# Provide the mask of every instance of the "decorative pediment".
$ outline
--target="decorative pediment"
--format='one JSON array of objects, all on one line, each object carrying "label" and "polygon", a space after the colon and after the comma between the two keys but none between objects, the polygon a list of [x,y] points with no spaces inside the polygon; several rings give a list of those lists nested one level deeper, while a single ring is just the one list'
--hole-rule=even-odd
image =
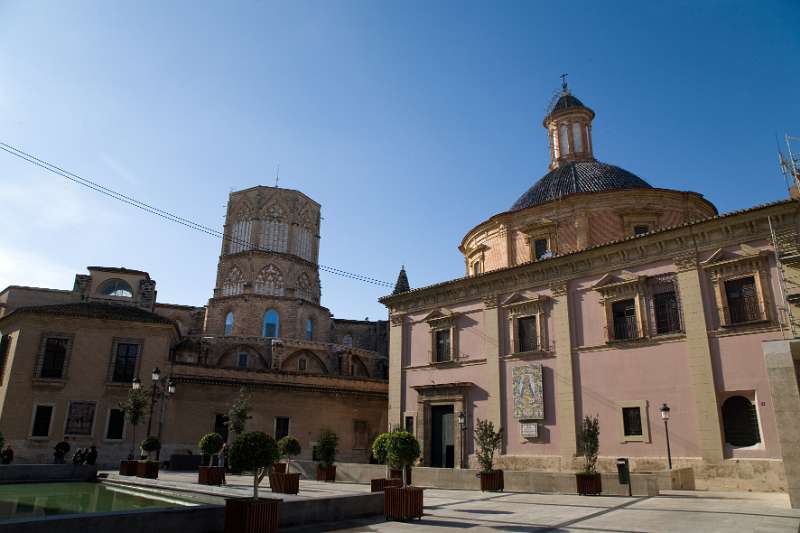
[{"label": "decorative pediment", "polygon": [[433,310],[424,317],[423,321],[427,322],[433,328],[450,327],[454,324],[457,317],[457,314],[450,310],[442,307]]},{"label": "decorative pediment", "polygon": [[728,250],[721,248],[717,250],[706,259],[699,264],[713,276],[723,276],[734,275],[739,273],[754,272],[766,268],[766,259],[770,252],[769,250],[762,250],[746,244],[740,244],[738,249]]},{"label": "decorative pediment", "polygon": [[627,295],[636,293],[638,291],[646,277],[635,274],[625,270],[622,270],[617,273],[608,273],[603,276],[592,287],[592,289],[601,293],[603,299],[622,297]]},{"label": "decorative pediment", "polygon": [[466,253],[467,257],[472,257],[477,254],[484,252],[489,249],[489,246],[485,244],[480,244],[472,248]]},{"label": "decorative pediment", "polygon": [[503,301],[503,306],[507,308],[509,312],[509,318],[512,319],[519,316],[524,316],[536,314],[544,312],[544,308],[546,304],[550,299],[547,295],[540,295],[533,298],[528,298],[517,292],[515,292]]}]

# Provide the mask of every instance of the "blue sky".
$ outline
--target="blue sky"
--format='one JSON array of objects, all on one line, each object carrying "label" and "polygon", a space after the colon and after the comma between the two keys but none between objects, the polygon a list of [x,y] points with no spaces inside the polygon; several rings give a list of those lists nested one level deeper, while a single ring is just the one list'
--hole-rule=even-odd
[{"label": "blue sky", "polygon": [[[456,246],[471,227],[508,207],[547,170],[548,152],[542,116],[563,72],[568,72],[572,92],[597,112],[593,132],[596,158],[628,169],[656,186],[702,192],[724,212],[786,197],[776,162],[775,134],[800,134],[800,2],[781,2],[233,2],[45,2],[0,0],[0,139],[120,191],[209,226],[221,228],[228,191],[273,182],[276,164],[281,164],[281,186],[300,189],[323,205],[321,263],[393,282],[403,262],[414,287],[462,276],[465,267]],[[220,242],[104,198],[0,152],[0,186],[5,224],[0,249],[0,283],[71,288],[74,274],[93,264],[145,269],[158,281],[159,301],[203,305],[212,293]],[[385,317],[385,310],[376,300],[384,289],[322,273],[323,303],[341,318]]]}]

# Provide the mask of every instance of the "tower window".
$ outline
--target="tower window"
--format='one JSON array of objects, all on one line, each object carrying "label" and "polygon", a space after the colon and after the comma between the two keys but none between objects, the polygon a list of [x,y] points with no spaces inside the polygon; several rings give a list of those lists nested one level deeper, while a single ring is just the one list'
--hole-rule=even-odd
[{"label": "tower window", "polygon": [[267,337],[279,337],[279,316],[277,311],[273,309],[269,309],[264,313],[263,322],[262,336]]},{"label": "tower window", "polygon": [[549,239],[544,238],[540,239],[536,239],[534,242],[534,256],[536,260],[540,260],[546,258],[549,251],[548,240]]},{"label": "tower window", "polygon": [[232,333],[234,322],[233,312],[228,312],[225,319],[224,328],[224,335],[229,337]]},{"label": "tower window", "polygon": [[581,124],[576,122],[572,124],[573,141],[576,153],[580,153],[584,151],[583,144],[582,129]]},{"label": "tower window", "polygon": [[571,152],[569,140],[569,132],[568,127],[565,123],[559,126],[559,143],[561,155],[562,157],[567,155]]},{"label": "tower window", "polygon": [[310,318],[308,318],[306,324],[306,340],[311,341],[313,340],[313,320]]}]

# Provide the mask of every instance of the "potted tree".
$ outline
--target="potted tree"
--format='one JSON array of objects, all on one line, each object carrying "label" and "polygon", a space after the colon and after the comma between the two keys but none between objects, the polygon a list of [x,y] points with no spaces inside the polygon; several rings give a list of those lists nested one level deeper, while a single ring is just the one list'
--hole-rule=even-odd
[{"label": "potted tree", "polygon": [[[407,486],[407,480],[403,478],[403,487],[387,487],[384,491],[384,511],[387,519],[398,520],[408,520],[412,518],[421,518],[423,511],[423,492],[421,488]],[[407,467],[413,464],[420,455],[420,447],[418,442],[411,433],[404,431],[390,432],[386,446],[388,463],[398,467],[405,473]]]},{"label": "potted tree", "polygon": [[270,470],[279,457],[278,447],[274,439],[262,432],[249,432],[240,434],[233,443],[230,450],[230,458],[233,468],[239,471],[251,471],[253,475],[253,498],[234,498],[226,499],[224,533],[261,533],[277,531],[280,499],[258,498],[258,486]]},{"label": "potted tree", "polygon": [[474,432],[475,440],[477,448],[477,458],[480,468],[479,474],[481,491],[502,491],[504,488],[504,481],[503,470],[493,469],[493,461],[495,452],[500,446],[502,442],[502,430],[495,431],[493,423],[487,420],[477,419]]},{"label": "potted tree", "polygon": [[138,461],[136,475],[138,477],[153,479],[157,479],[159,470],[159,461],[151,459],[152,453],[160,450],[161,446],[160,440],[154,436],[147,436],[140,444],[143,459]]},{"label": "potted tree", "polygon": [[317,480],[322,481],[335,482],[336,470],[335,462],[338,444],[338,435],[329,429],[323,429],[320,434],[317,444],[317,452],[319,460],[317,467]]},{"label": "potted tree", "polygon": [[[206,485],[223,485],[225,482],[225,467],[220,465],[219,454],[224,444],[224,440],[220,434],[216,433],[208,433],[200,439],[198,445],[204,456],[209,456],[209,462],[207,466],[199,465],[198,472],[198,483]],[[217,459],[217,466],[213,465],[215,456]]]},{"label": "potted tree", "polygon": [[299,490],[300,473],[287,473],[288,465],[291,461],[291,458],[300,454],[302,450],[299,441],[293,436],[287,435],[278,441],[279,456],[287,458],[287,463],[279,463],[274,466],[283,466],[282,472],[276,468],[269,476],[270,484],[273,492],[291,494],[297,494]]},{"label": "potted tree", "polygon": [[[386,465],[387,475],[383,478],[371,479],[371,492],[379,492],[388,487],[400,487],[403,485],[402,478],[402,469],[391,469],[388,460],[388,444],[392,434],[388,433],[379,434],[373,442],[371,451],[374,459],[379,463]],[[395,472],[399,473],[399,477],[395,479],[394,474]]]},{"label": "potted tree", "polygon": [[591,417],[586,415],[582,422],[580,438],[581,451],[584,457],[584,471],[576,473],[577,492],[581,495],[596,495],[601,493],[602,489],[601,475],[596,470],[599,447],[599,423],[598,416]]},{"label": "potted tree", "polygon": [[[231,406],[227,414],[228,419],[226,423],[231,439],[245,432],[247,421],[252,418],[249,413],[253,410],[250,401],[250,396],[245,387],[241,387],[237,398]],[[238,473],[232,465],[228,465],[233,473]]]},{"label": "potted tree", "polygon": [[134,457],[134,451],[136,439],[136,428],[143,420],[145,411],[148,404],[148,397],[144,390],[140,389],[130,389],[126,399],[122,402],[119,405],[132,429],[131,436],[131,449],[127,460],[121,461],[119,474],[125,476],[136,476],[138,468],[138,462]]}]

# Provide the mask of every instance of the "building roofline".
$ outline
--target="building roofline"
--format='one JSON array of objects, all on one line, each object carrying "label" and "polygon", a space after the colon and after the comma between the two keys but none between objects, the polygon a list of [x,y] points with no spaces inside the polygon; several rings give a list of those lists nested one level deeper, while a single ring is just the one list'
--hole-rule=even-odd
[{"label": "building roofline", "polygon": [[279,187],[264,185],[258,185],[247,188],[235,191],[233,191],[228,195],[231,196],[256,190],[261,189],[282,190],[291,192],[296,193],[301,195],[311,202],[317,206],[321,208],[321,204],[311,198],[307,195],[301,191],[294,189],[289,188]]},{"label": "building roofline", "polygon": [[553,256],[549,258],[536,261],[529,261],[512,266],[489,271],[477,276],[466,276],[414,289],[395,295],[387,295],[379,298],[378,301],[388,307],[392,302],[404,300],[408,297],[415,296],[424,291],[449,286],[465,281],[470,280],[523,268],[535,263],[543,263],[555,261],[605,247],[610,247],[628,241],[647,238],[656,235],[661,235],[688,227],[701,225],[710,222],[774,207],[798,202],[792,198],[761,204],[748,208],[737,210],[714,216],[670,226],[638,236],[632,236]]},{"label": "building roofline", "polygon": [[138,275],[144,275],[149,281],[150,277],[148,272],[143,271],[134,269],[130,269],[123,267],[115,267],[93,266],[86,267],[88,271],[97,271],[113,273],[131,274]]},{"label": "building roofline", "polygon": [[71,293],[74,291],[67,289],[58,289],[39,287],[28,286],[18,285],[10,285],[0,291],[0,295],[1,295],[12,289],[30,290],[46,292],[61,293]]}]

